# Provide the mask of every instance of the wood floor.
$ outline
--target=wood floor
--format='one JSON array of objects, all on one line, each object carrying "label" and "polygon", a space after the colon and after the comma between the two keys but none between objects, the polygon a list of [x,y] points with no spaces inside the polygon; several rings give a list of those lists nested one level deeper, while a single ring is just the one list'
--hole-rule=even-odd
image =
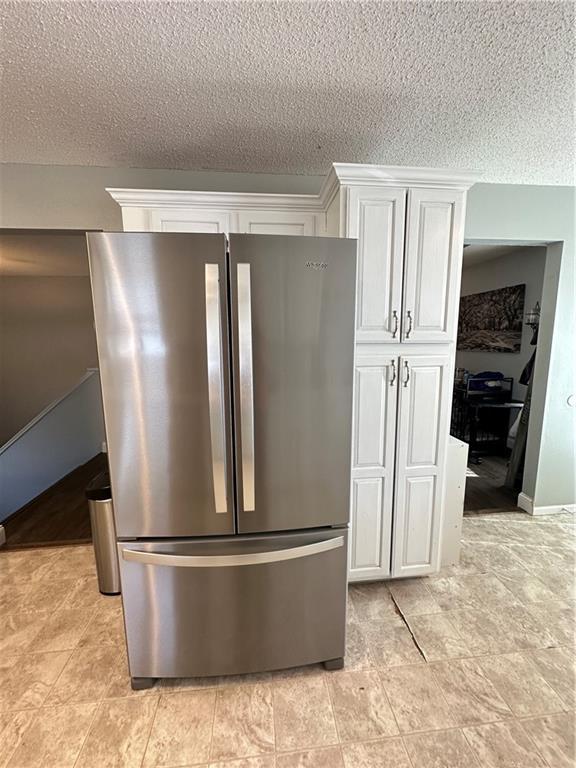
[{"label": "wood floor", "polygon": [[4,522],[7,540],[6,548],[20,548],[24,547],[87,543],[91,541],[91,535],[88,506],[85,496],[85,489],[90,480],[107,466],[106,454],[101,453],[73,471],[24,507]]},{"label": "wood floor", "polygon": [[503,486],[507,469],[507,457],[491,456],[483,457],[480,464],[469,464],[469,470],[477,475],[477,477],[470,476],[466,477],[466,487],[464,505],[464,513],[488,511],[493,512],[494,510],[507,511],[518,510],[517,503],[517,492]]}]

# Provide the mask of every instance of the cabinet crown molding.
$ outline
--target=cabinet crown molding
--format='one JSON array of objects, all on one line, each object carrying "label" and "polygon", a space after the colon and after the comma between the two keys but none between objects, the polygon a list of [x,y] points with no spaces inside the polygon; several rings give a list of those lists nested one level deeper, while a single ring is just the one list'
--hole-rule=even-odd
[{"label": "cabinet crown molding", "polygon": [[419,187],[467,190],[478,180],[480,175],[472,171],[458,171],[447,169],[343,163],[334,163],[318,194],[243,193],[232,192],[120,188],[105,188],[111,196],[122,208],[137,208],[172,209],[179,208],[253,210],[284,210],[324,212],[341,185],[362,185],[402,187]]},{"label": "cabinet crown molding", "polygon": [[437,187],[466,191],[481,177],[480,173],[469,170],[459,170],[435,168],[345,163],[334,163],[323,185],[320,196],[324,200],[329,200],[333,194],[335,186],[341,185],[365,185],[403,187],[423,187],[430,188]]},{"label": "cabinet crown molding", "polygon": [[323,207],[319,196],[312,194],[243,193],[234,192],[166,190],[152,189],[107,188],[105,189],[122,208],[131,207],[161,209],[173,209],[177,208],[196,209],[272,210],[276,209],[289,210],[323,211]]}]

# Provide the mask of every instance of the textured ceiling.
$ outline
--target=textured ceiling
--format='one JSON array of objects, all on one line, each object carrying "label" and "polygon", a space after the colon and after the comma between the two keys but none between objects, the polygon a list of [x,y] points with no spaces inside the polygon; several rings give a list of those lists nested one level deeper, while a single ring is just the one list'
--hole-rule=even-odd
[{"label": "textured ceiling", "polygon": [[521,183],[572,183],[574,8],[569,2],[337,2],[247,2],[122,2],[107,0],[88,2],[30,2],[3,0],[0,4],[3,43],[2,122],[2,161],[10,162],[323,174],[334,161],[473,168],[482,171],[486,181]]}]

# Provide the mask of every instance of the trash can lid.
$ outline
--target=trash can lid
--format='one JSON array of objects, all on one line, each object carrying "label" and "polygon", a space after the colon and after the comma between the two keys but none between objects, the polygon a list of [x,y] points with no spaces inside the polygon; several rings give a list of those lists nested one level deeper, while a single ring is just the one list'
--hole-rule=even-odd
[{"label": "trash can lid", "polygon": [[105,470],[92,479],[85,490],[87,500],[107,500],[111,499],[111,490],[109,472]]}]

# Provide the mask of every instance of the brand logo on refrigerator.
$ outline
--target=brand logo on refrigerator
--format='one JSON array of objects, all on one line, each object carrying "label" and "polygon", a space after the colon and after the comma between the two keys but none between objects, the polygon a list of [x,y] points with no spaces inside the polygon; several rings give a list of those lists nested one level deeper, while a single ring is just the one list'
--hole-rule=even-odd
[{"label": "brand logo on refrigerator", "polygon": [[304,265],[308,268],[316,270],[322,270],[327,268],[328,264],[324,262],[313,262],[309,261]]}]

